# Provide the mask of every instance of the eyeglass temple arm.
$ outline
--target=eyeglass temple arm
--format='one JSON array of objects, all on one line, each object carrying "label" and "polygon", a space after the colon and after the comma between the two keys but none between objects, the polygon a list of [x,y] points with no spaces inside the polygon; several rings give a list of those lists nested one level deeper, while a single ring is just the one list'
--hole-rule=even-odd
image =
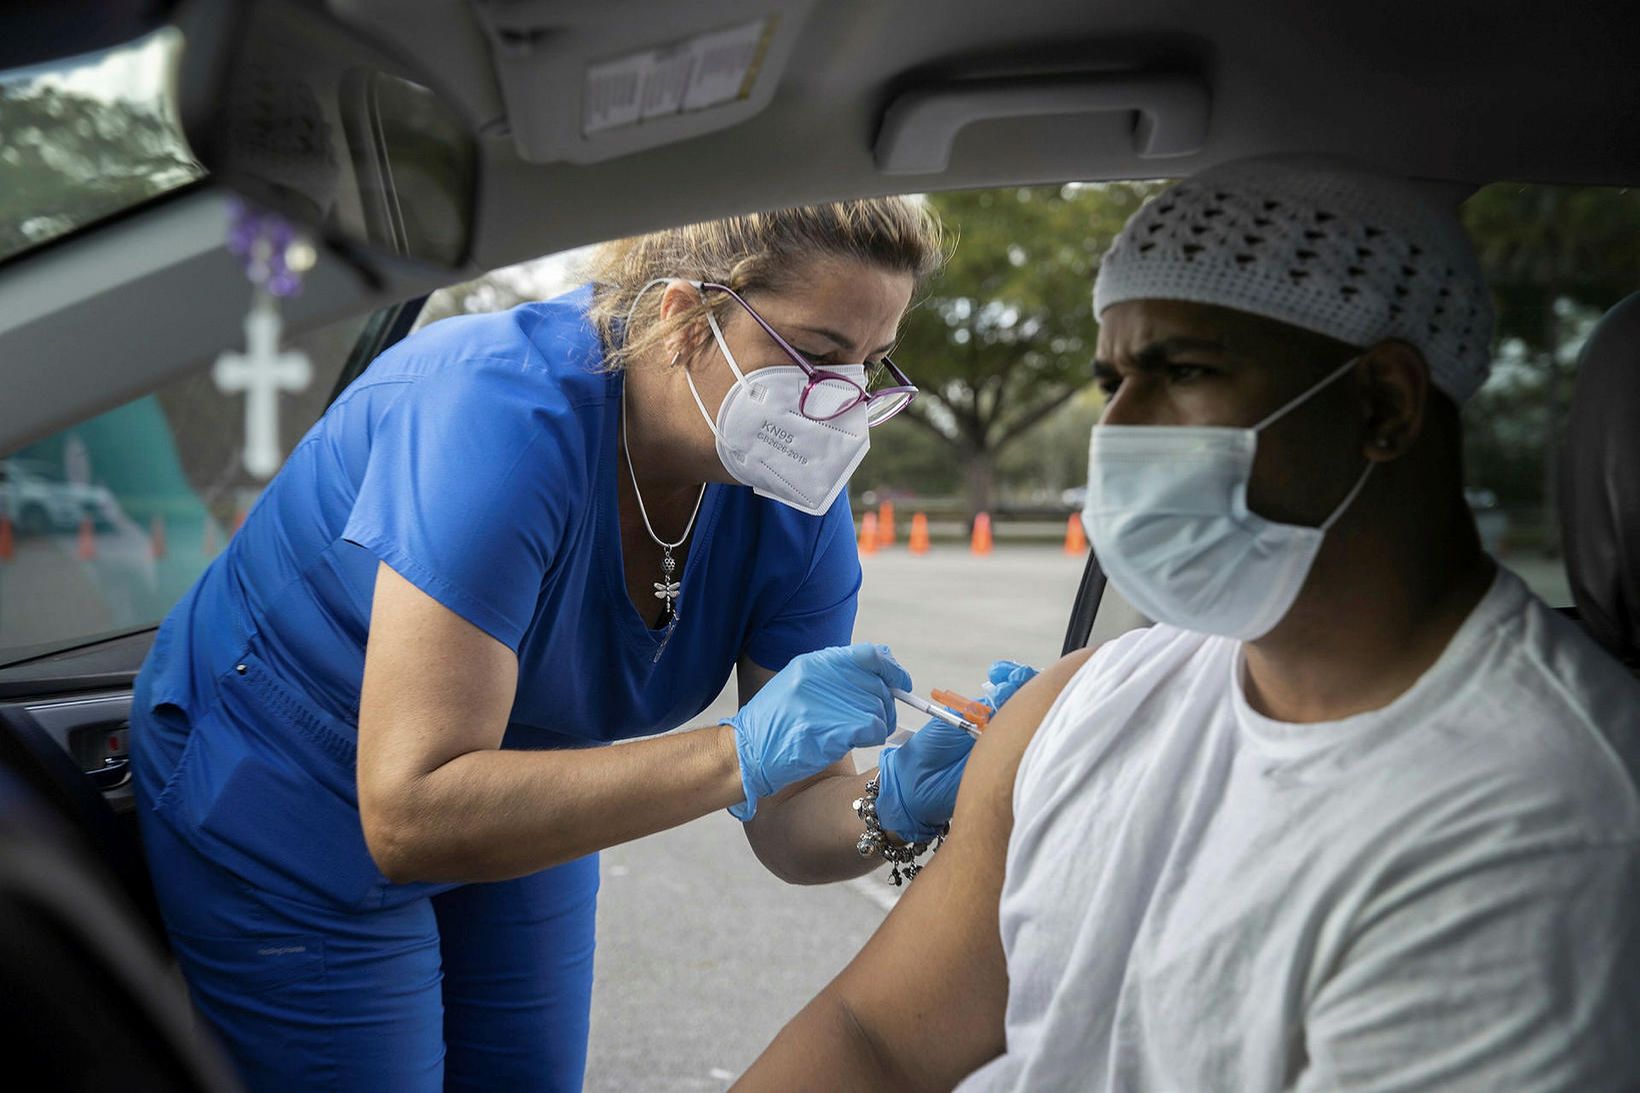
[{"label": "eyeglass temple arm", "polygon": [[700,287],[720,290],[730,295],[746,312],[780,347],[785,353],[807,373],[811,375],[818,369],[793,347],[734,290],[728,286],[712,282],[702,282]]}]

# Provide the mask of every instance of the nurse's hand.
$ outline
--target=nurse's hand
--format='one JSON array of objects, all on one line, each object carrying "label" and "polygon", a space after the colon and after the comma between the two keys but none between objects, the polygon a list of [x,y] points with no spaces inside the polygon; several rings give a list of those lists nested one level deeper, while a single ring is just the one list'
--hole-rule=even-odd
[{"label": "nurse's hand", "polygon": [[759,800],[797,781],[819,773],[854,749],[880,745],[895,726],[895,702],[889,687],[911,689],[911,678],[884,646],[860,643],[800,654],[770,680],[737,714],[723,722],[734,727],[746,800],[728,811],[743,821],[752,819]]},{"label": "nurse's hand", "polygon": [[[952,815],[963,771],[975,740],[965,731],[933,718],[901,746],[885,749],[880,758],[877,815],[882,827],[906,843],[930,841]],[[1005,660],[994,663],[989,670],[987,693],[981,700],[994,711],[1037,673],[1037,669]]]}]

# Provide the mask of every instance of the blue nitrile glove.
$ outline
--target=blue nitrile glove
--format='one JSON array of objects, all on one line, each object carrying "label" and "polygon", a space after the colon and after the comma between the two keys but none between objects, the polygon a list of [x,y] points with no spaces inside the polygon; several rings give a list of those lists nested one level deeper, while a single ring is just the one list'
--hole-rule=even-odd
[{"label": "blue nitrile glove", "polygon": [[895,727],[895,701],[889,687],[911,689],[911,678],[885,647],[863,642],[844,647],[828,648],[797,656],[732,717],[721,722],[735,727],[745,801],[730,808],[731,814],[745,822],[754,816],[758,801],[799,780],[817,774],[855,748],[879,745]]},{"label": "blue nitrile glove", "polygon": [[[966,731],[934,718],[902,745],[885,749],[880,757],[877,815],[881,825],[903,841],[919,842],[931,840],[951,817],[965,764],[975,741]],[[985,697],[979,699],[994,711],[1037,673],[1037,669],[1006,660],[995,662],[989,671]]]}]

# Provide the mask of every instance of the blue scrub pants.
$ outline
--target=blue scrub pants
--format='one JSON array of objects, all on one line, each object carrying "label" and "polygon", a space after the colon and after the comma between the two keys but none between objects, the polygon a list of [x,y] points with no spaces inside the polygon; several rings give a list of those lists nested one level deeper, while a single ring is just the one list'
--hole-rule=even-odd
[{"label": "blue scrub pants", "polygon": [[[144,846],[167,928],[196,1007],[217,1033],[251,1091],[581,1090],[589,1024],[598,865],[595,855],[516,880],[456,887],[385,909],[360,911],[251,886],[183,839],[162,816],[139,804]],[[187,727],[148,713],[140,700],[133,707],[133,738],[147,737],[150,760]],[[138,780],[164,773],[138,762]]]}]

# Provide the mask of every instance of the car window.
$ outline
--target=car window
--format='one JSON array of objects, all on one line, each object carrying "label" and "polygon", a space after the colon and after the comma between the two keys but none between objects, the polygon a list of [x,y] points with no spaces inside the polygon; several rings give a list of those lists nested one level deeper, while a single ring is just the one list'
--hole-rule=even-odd
[{"label": "car window", "polygon": [[527,301],[548,299],[582,282],[581,262],[593,248],[587,247],[549,255],[492,271],[472,280],[451,285],[430,295],[416,319],[411,332],[417,331],[439,320],[458,315],[501,311]]},{"label": "car window", "polygon": [[[975,513],[986,511],[998,540],[1049,542],[1066,535],[1065,522],[1080,507],[1084,489],[1088,432],[1103,404],[1097,389],[1080,385],[1094,332],[1086,294],[1098,254],[1136,202],[1154,192],[1153,183],[1034,187],[933,195],[930,199],[962,239],[951,263],[910,318],[898,356],[924,393],[916,407],[928,428],[879,429],[852,483],[857,511],[890,505],[901,522],[908,512],[924,512],[935,543],[968,537]],[[1481,188],[1462,207],[1499,315],[1493,372],[1486,386],[1464,407],[1466,495],[1486,548],[1553,606],[1572,602],[1561,550],[1555,470],[1571,399],[1578,350],[1601,314],[1640,286],[1640,189],[1500,183]],[[1020,437],[1008,419],[1031,420],[1052,399],[1063,400]],[[1027,384],[993,384],[987,377],[1001,369],[1032,380]]]},{"label": "car window", "polygon": [[92,54],[0,74],[0,218],[0,261],[200,179],[206,172],[193,158],[175,117],[174,72],[182,47],[180,32],[168,27],[130,43]]},{"label": "car window", "polygon": [[[909,314],[897,356],[924,391],[914,409],[923,427],[880,428],[850,485],[858,518],[887,504],[902,520],[922,512],[935,542],[965,542],[978,512],[985,511],[1000,541],[1051,543],[1065,539],[1067,519],[1079,509],[1085,479],[1087,434],[1103,403],[1085,369],[1095,334],[1086,296],[1098,256],[1131,211],[1163,184],[1147,182],[1006,188],[928,196],[960,242],[952,262]],[[1466,496],[1486,548],[1554,606],[1572,602],[1560,547],[1554,467],[1569,408],[1577,353],[1596,319],[1640,285],[1640,189],[1500,183],[1481,188],[1462,207],[1499,314],[1494,369],[1487,385],[1464,407]],[[577,281],[579,251],[506,268],[433,294],[416,327],[457,313],[498,310],[561,291]],[[999,385],[988,378],[995,371],[1029,381]],[[973,443],[973,435],[1000,438],[989,447]],[[1015,422],[1033,422],[1022,434]]]},{"label": "car window", "polygon": [[[0,458],[0,665],[113,632],[156,624],[223,547],[266,484],[244,469],[246,396],[235,384],[225,391],[209,368]],[[286,348],[304,351],[312,364],[310,380],[299,390],[281,390],[277,397],[277,435],[282,459],[323,411],[336,380],[368,316],[360,316],[288,340]]]},{"label": "car window", "polygon": [[1556,469],[1573,391],[1578,351],[1603,313],[1640,286],[1640,189],[1497,183],[1483,188],[1464,203],[1464,221],[1475,243],[1497,310],[1497,339],[1490,381],[1464,407],[1466,492],[1485,546],[1548,602],[1559,607],[1572,603],[1561,548]]}]

